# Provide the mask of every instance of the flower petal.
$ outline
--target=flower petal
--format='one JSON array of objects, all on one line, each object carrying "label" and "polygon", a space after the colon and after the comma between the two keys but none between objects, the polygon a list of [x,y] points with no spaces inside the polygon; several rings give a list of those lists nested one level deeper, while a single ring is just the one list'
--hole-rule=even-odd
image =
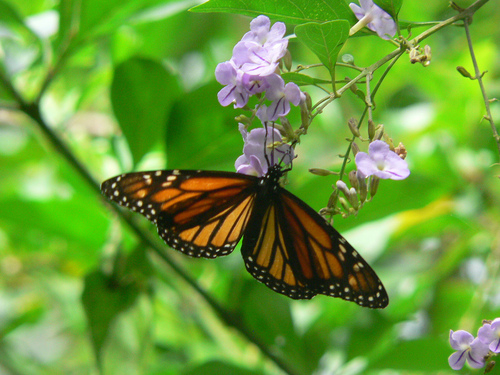
[{"label": "flower petal", "polygon": [[465,353],[465,351],[459,351],[450,355],[449,359],[448,359],[450,367],[455,370],[459,370],[464,366],[466,358]]},{"label": "flower petal", "polygon": [[450,330],[450,334],[449,338],[450,344],[454,350],[463,350],[467,348],[469,348],[470,344],[473,342],[474,338],[472,334],[464,330],[460,330],[453,332],[455,331]]}]

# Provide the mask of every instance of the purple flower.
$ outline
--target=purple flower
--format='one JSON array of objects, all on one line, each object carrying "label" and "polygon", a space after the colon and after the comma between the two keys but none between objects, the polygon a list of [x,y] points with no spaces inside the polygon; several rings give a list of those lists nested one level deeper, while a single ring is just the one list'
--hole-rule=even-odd
[{"label": "purple flower", "polygon": [[237,70],[235,66],[229,61],[217,65],[215,73],[217,81],[223,85],[227,85],[219,91],[218,96],[219,101],[222,106],[226,106],[234,102],[235,102],[235,108],[242,108],[247,104],[249,97],[248,91],[243,83],[243,77],[244,73],[240,70]]},{"label": "purple flower", "polygon": [[369,154],[362,152],[358,152],[356,155],[355,160],[358,172],[368,177],[369,176],[374,175],[382,179],[402,180],[408,177],[410,173],[407,162],[399,157],[395,152],[391,151],[388,144],[380,140],[376,140],[369,145]]},{"label": "purple flower", "polygon": [[449,357],[449,364],[452,369],[456,370],[460,370],[463,366],[466,360],[472,368],[480,368],[485,365],[485,361],[484,357],[488,354],[489,350],[487,344],[485,344],[478,338],[474,338],[469,332],[462,330],[455,331],[450,330],[450,345],[457,351]]},{"label": "purple flower", "polygon": [[240,41],[233,49],[233,62],[241,68],[245,73],[253,75],[267,76],[274,73],[278,67],[279,61],[286,53],[287,41],[285,39],[280,43],[275,43],[268,46],[263,46],[253,42]]},{"label": "purple flower", "polygon": [[382,39],[388,40],[396,34],[397,30],[396,24],[390,15],[377,5],[371,0],[359,0],[361,7],[354,3],[348,4],[358,19],[360,21],[350,29],[350,35],[354,34],[366,25],[371,30],[377,33]]},{"label": "purple flower", "polygon": [[500,353],[500,318],[496,318],[491,324],[485,323],[478,331],[478,337],[484,344],[489,345],[489,349],[494,353]]},{"label": "purple flower", "polygon": [[246,41],[254,42],[263,46],[268,46],[273,44],[282,42],[284,35],[286,31],[286,27],[284,23],[280,22],[276,22],[271,28],[270,24],[270,20],[267,16],[261,15],[251,21],[250,26],[250,31],[243,36],[241,40]]},{"label": "purple flower", "polygon": [[266,79],[269,86],[266,93],[266,98],[272,101],[271,105],[270,105],[267,110],[268,121],[275,121],[280,117],[285,116],[290,112],[290,102],[296,106],[299,105],[303,95],[296,83],[290,82],[285,85],[284,81],[278,74],[273,74]]},{"label": "purple flower", "polygon": [[235,164],[236,172],[260,177],[266,174],[270,165],[278,164],[282,161],[285,165],[289,165],[293,158],[293,150],[290,145],[284,144],[273,149],[267,146],[282,140],[281,135],[277,129],[270,127],[252,129],[249,133],[243,124],[239,124],[239,129],[243,137],[244,143],[243,154],[236,160]]}]

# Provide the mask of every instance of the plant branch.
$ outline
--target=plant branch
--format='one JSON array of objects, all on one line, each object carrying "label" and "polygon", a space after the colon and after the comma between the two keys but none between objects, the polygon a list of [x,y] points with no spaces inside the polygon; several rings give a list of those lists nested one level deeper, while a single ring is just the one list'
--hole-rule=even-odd
[{"label": "plant branch", "polygon": [[490,104],[486,90],[484,86],[482,77],[483,75],[480,71],[475,55],[469,28],[470,19],[465,17],[464,22],[464,26],[466,35],[471,58],[474,68],[475,74],[475,78],[478,82],[482,95],[486,111],[486,116],[483,117],[490,123],[492,130],[494,139],[495,139],[499,153],[500,155],[500,138],[492,116],[490,108]]}]

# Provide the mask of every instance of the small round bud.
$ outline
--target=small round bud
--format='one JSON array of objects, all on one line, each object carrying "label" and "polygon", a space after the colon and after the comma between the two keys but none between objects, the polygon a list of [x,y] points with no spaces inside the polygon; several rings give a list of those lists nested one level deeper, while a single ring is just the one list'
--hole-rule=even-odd
[{"label": "small round bud", "polygon": [[349,54],[343,54],[341,58],[343,63],[351,65],[354,65],[354,59],[353,55]]}]

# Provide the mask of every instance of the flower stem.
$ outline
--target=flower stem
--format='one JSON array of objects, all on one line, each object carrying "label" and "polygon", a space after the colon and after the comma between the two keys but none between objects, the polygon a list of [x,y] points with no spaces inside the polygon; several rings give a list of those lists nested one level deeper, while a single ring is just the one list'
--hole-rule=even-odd
[{"label": "flower stem", "polygon": [[486,111],[486,116],[483,117],[490,123],[492,130],[493,134],[493,138],[495,139],[499,153],[500,155],[500,137],[496,128],[491,112],[490,108],[490,104],[483,82],[482,78],[483,74],[480,72],[478,64],[475,55],[469,28],[470,18],[464,18],[464,27],[466,35],[471,58],[474,68],[475,74],[475,78],[478,82],[483,98]]}]

